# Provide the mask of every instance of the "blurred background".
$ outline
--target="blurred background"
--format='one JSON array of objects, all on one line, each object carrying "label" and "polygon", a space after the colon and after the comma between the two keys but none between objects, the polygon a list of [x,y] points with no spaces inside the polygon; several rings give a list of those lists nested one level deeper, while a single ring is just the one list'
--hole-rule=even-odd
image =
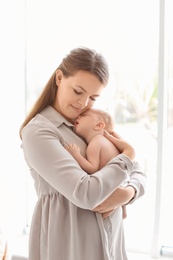
[{"label": "blurred background", "polygon": [[103,94],[95,106],[108,110],[115,119],[116,131],[134,145],[137,152],[137,157],[147,175],[148,182],[145,196],[131,205],[127,207],[128,217],[124,220],[127,251],[132,252],[145,253],[158,259],[161,255],[168,255],[173,256],[173,213],[171,200],[173,196],[173,169],[172,158],[173,136],[173,32],[171,27],[173,23],[173,0],[87,0],[0,0],[0,84],[1,92],[0,99],[1,133],[0,137],[1,141],[0,204],[0,228],[8,238],[11,254],[27,255],[28,236],[33,209],[36,201],[36,196],[31,177],[28,173],[20,146],[19,128],[26,114],[54,71],[58,66],[64,56],[73,48],[83,46],[93,48],[102,53],[108,61],[110,72],[110,81]]}]

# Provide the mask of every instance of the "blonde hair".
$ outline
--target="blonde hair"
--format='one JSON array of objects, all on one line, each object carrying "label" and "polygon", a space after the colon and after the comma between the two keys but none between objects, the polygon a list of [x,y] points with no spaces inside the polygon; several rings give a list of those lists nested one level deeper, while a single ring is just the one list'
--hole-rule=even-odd
[{"label": "blonde hair", "polygon": [[56,78],[56,70],[60,69],[65,77],[69,77],[74,75],[77,71],[81,70],[86,71],[92,74],[98,78],[101,83],[105,86],[107,85],[109,77],[109,72],[107,63],[103,56],[95,51],[95,50],[84,47],[80,47],[75,49],[74,49],[63,59],[61,63],[50,78],[46,85],[41,94],[35,103],[29,114],[26,117],[19,130],[20,137],[22,140],[22,130],[29,122],[32,118],[33,118],[45,108],[48,106],[53,106],[55,101],[57,91]]},{"label": "blonde hair", "polygon": [[114,131],[115,123],[113,119],[109,113],[103,110],[94,108],[92,108],[88,110],[90,111],[97,116],[99,120],[105,123],[105,128],[103,128],[111,134]]}]

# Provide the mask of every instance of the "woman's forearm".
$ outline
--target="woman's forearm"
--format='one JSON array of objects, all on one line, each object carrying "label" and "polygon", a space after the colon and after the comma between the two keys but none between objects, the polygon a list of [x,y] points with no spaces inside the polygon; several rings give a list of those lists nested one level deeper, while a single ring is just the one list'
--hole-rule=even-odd
[{"label": "woman's forearm", "polygon": [[135,193],[135,189],[131,186],[126,186],[128,187],[120,187],[115,190],[105,201],[95,208],[94,207],[93,211],[98,211],[96,212],[103,213],[108,212],[113,210],[119,206],[126,204],[134,197]]}]

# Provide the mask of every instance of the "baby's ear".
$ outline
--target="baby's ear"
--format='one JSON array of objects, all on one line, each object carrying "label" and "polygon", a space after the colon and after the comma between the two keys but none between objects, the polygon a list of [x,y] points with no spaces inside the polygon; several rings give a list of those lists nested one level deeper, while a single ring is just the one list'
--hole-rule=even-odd
[{"label": "baby's ear", "polygon": [[99,122],[94,126],[94,130],[98,131],[104,129],[105,127],[105,123],[101,121]]}]

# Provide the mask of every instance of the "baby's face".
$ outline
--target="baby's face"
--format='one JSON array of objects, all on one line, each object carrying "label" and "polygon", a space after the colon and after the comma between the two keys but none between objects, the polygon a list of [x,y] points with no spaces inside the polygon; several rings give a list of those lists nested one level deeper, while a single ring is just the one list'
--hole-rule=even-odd
[{"label": "baby's face", "polygon": [[83,135],[84,131],[85,133],[88,132],[93,129],[93,127],[96,123],[95,113],[94,115],[92,112],[93,111],[88,110],[84,112],[76,119],[75,125],[74,123],[75,131],[76,133],[81,135],[82,137]]}]

